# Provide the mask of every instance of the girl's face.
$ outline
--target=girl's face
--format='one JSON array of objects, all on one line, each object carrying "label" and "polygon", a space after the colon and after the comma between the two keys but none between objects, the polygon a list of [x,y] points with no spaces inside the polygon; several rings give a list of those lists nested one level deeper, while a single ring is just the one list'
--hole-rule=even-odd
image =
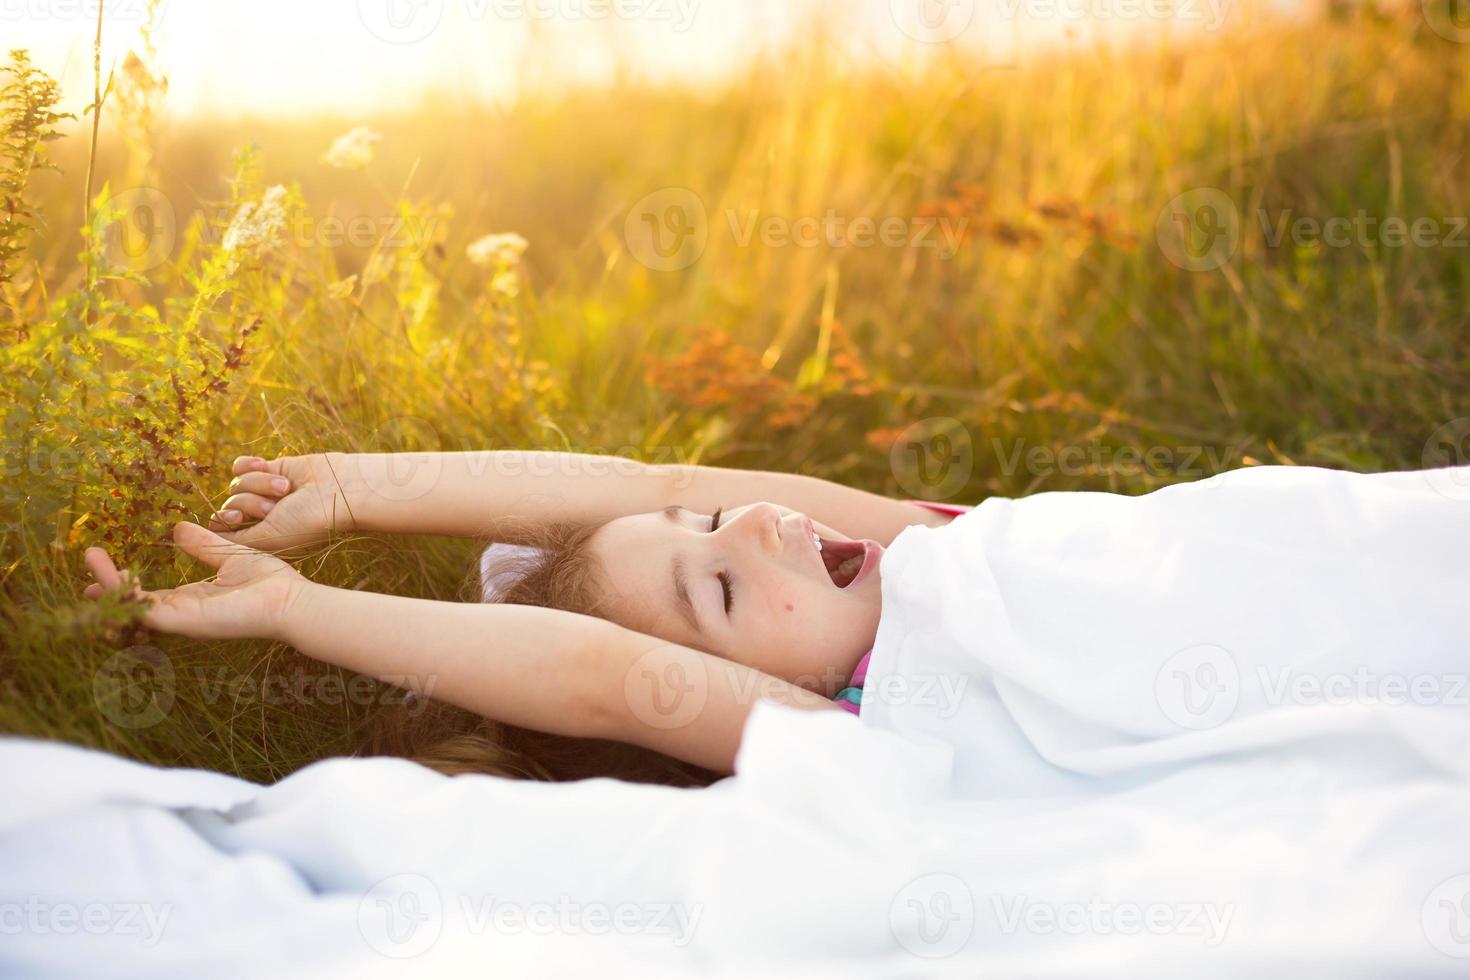
[{"label": "girl's face", "polygon": [[589,544],[609,617],[621,625],[741,663],[829,697],[845,686],[861,657],[872,647],[882,606],[878,564],[884,549],[874,541],[855,541],[792,510],[768,503],[756,503],[710,515],[678,508],[615,519],[596,531]]}]

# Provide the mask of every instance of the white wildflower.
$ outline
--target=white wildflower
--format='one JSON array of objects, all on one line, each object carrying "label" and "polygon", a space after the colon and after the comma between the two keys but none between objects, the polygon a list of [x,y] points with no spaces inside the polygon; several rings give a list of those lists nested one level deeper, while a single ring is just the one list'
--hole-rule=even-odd
[{"label": "white wildflower", "polygon": [[287,221],[285,202],[287,191],[283,185],[275,185],[268,189],[259,202],[247,202],[241,206],[231,221],[224,235],[222,245],[227,252],[261,252],[279,244]]},{"label": "white wildflower", "polygon": [[374,146],[383,139],[381,135],[366,127],[357,127],[338,138],[322,158],[325,163],[339,169],[363,169],[372,161],[374,154]]},{"label": "white wildflower", "polygon": [[466,253],[471,263],[482,268],[498,270],[516,263],[528,247],[528,242],[520,235],[513,233],[500,233],[485,236],[470,244],[467,248]]},{"label": "white wildflower", "polygon": [[520,286],[520,277],[514,269],[504,269],[495,273],[492,279],[491,288],[492,292],[507,299],[513,299],[519,294]]}]

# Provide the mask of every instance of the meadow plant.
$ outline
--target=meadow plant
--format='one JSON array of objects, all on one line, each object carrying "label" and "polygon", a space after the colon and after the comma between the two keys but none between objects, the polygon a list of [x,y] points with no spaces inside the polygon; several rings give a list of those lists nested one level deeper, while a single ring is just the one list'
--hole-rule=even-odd
[{"label": "meadow plant", "polygon": [[21,314],[19,293],[30,279],[16,282],[22,274],[27,242],[42,222],[42,213],[26,194],[34,174],[50,167],[45,154],[45,144],[60,137],[58,126],[69,116],[54,111],[61,97],[57,84],[32,64],[26,51],[11,51],[9,61],[0,71],[0,313],[13,329],[17,329]]}]

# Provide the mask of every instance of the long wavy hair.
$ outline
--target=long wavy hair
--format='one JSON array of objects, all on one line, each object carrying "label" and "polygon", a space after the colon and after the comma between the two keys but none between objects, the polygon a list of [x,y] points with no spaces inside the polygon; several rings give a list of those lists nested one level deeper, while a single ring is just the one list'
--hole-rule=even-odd
[{"label": "long wavy hair", "polygon": [[[447,775],[475,773],[549,781],[564,781],[607,776],[629,781],[686,787],[705,786],[721,778],[715,773],[644,748],[612,741],[555,735],[500,723],[442,702],[417,698],[389,709],[376,718],[365,749],[370,754],[404,756]],[[511,581],[498,594],[495,601],[542,607],[597,616],[603,611],[594,585],[597,567],[588,546],[598,527],[556,524],[538,527],[520,526],[511,535],[499,534],[535,548],[499,570]],[[477,575],[474,587],[476,597],[483,595]]]}]

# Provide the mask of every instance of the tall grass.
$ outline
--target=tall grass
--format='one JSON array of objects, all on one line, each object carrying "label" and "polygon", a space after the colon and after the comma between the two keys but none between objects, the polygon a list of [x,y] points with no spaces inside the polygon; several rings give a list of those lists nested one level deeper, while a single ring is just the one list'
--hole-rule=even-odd
[{"label": "tall grass", "polygon": [[[889,451],[919,419],[970,445],[969,477],[944,489],[957,500],[1072,488],[1134,492],[1240,465],[1283,462],[1373,470],[1421,466],[1435,428],[1470,413],[1470,246],[1270,241],[1281,216],[1432,219],[1445,237],[1470,210],[1470,92],[1464,51],[1408,14],[1261,25],[1183,44],[1080,51],[1016,69],[981,65],[957,55],[908,64],[851,65],[812,37],[711,92],[626,85],[498,109],[435,103],[410,116],[368,120],[382,138],[364,169],[335,169],[321,159],[334,138],[361,120],[116,124],[103,117],[97,209],[85,238],[77,182],[86,169],[85,139],[52,144],[64,174],[32,173],[26,193],[48,219],[5,288],[5,449],[0,729],[99,746],[153,762],[202,766],[269,780],[323,755],[350,752],[386,696],[334,696],[332,673],[272,644],[208,644],[128,635],[125,611],[78,604],[80,548],[107,540],[149,581],[165,585],[196,574],[161,542],[173,519],[203,515],[224,496],[230,457],[330,449],[552,447],[801,471],[903,496],[917,491]],[[347,586],[438,597],[461,595],[474,550],[460,542],[349,537],[306,561],[308,573]],[[1230,259],[1193,272],[1169,260],[1156,228],[1168,202],[1200,187],[1218,190],[1240,214],[1238,245]],[[945,221],[959,249],[739,239],[754,218],[821,219]],[[666,188],[704,208],[708,244],[694,263],[670,272],[627,229],[635,204]],[[125,661],[127,683],[155,691],[165,670],[173,702],[141,724],[117,722],[118,643],[157,649]],[[471,241],[505,230],[530,241],[524,259],[481,268],[465,258]]]}]

